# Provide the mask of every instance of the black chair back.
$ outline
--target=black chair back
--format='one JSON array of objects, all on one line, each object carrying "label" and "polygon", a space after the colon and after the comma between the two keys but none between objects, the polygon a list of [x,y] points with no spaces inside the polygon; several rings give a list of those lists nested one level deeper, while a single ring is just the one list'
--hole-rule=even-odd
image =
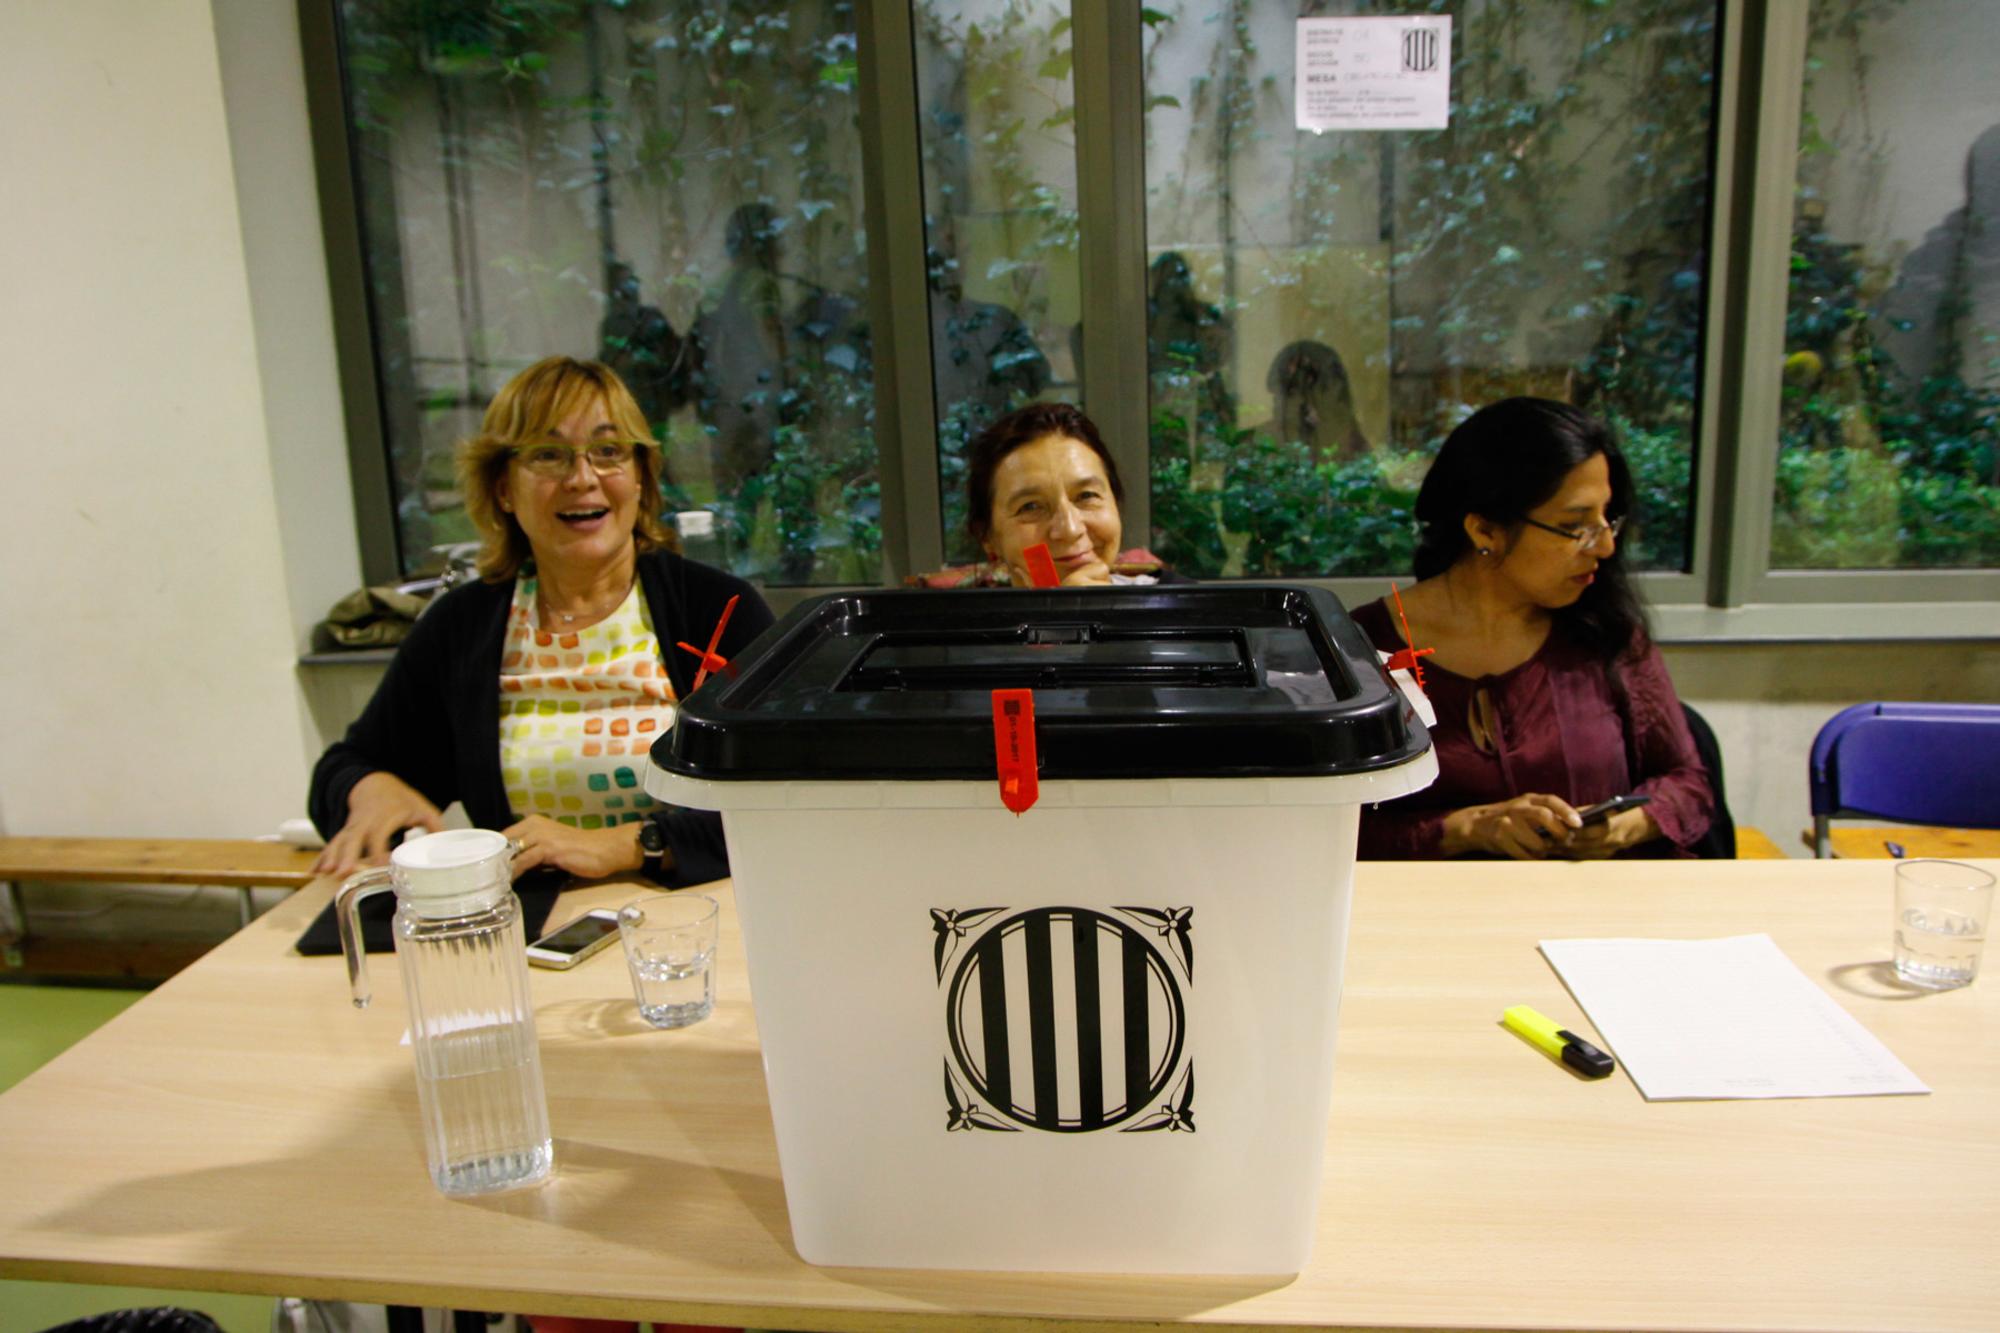
[{"label": "black chair back", "polygon": [[1722,757],[1719,744],[1711,727],[1697,711],[1683,702],[1683,712],[1697,752],[1708,772],[1713,801],[1713,816],[1708,832],[1690,849],[1700,859],[1736,859],[1735,827],[1726,802]]}]

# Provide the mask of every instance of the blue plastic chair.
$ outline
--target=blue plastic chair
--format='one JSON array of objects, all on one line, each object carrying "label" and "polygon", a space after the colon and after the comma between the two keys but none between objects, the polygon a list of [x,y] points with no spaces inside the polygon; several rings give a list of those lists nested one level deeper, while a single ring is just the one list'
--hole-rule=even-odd
[{"label": "blue plastic chair", "polygon": [[2000,704],[1873,703],[1847,707],[1822,726],[1814,740],[1808,765],[1815,856],[1828,857],[1829,820],[1836,817],[1865,816],[1956,828],[2000,828]]}]

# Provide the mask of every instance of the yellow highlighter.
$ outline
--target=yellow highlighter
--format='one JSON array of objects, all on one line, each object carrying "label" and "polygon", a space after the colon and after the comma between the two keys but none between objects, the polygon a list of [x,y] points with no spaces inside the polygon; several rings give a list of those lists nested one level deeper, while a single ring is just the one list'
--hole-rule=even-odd
[{"label": "yellow highlighter", "polygon": [[1615,1063],[1609,1055],[1571,1032],[1557,1027],[1553,1021],[1527,1005],[1517,1005],[1503,1011],[1503,1025],[1586,1078],[1608,1077],[1615,1070]]}]

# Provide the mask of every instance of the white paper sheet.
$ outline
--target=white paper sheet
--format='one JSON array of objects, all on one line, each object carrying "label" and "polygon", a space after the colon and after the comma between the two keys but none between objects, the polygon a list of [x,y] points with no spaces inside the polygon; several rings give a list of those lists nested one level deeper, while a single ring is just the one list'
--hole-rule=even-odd
[{"label": "white paper sheet", "polygon": [[1447,129],[1449,120],[1451,15],[1300,18],[1295,25],[1295,124],[1302,131]]},{"label": "white paper sheet", "polygon": [[1930,1089],[1780,951],[1767,934],[1709,940],[1583,939],[1541,941],[1540,950],[1569,987],[1609,1049],[1648,1100],[1771,1098],[1929,1093]]}]

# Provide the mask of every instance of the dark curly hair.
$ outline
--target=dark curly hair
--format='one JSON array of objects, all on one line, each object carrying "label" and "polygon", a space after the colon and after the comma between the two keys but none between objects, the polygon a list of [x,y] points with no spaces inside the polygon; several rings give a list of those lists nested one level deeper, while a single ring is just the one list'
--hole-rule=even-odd
[{"label": "dark curly hair", "polygon": [[[1607,459],[1612,496],[1605,515],[1611,520],[1629,514],[1633,489],[1629,469],[1608,428],[1601,421],[1563,402],[1516,396],[1477,410],[1449,435],[1424,479],[1414,509],[1420,528],[1413,566],[1418,580],[1440,575],[1473,550],[1463,521],[1472,513],[1517,531],[1530,512],[1554,496],[1571,470],[1600,453]],[[1647,630],[1645,613],[1631,581],[1622,542],[1597,567],[1595,580],[1576,602],[1553,613],[1557,627],[1606,663],[1616,663]]]},{"label": "dark curly hair", "polygon": [[999,417],[975,438],[968,451],[967,527],[975,543],[984,549],[991,525],[993,475],[1002,459],[1015,450],[1052,434],[1079,440],[1097,454],[1103,464],[1114,499],[1123,505],[1123,490],[1117,467],[1093,422],[1078,408],[1068,403],[1033,403]]}]

